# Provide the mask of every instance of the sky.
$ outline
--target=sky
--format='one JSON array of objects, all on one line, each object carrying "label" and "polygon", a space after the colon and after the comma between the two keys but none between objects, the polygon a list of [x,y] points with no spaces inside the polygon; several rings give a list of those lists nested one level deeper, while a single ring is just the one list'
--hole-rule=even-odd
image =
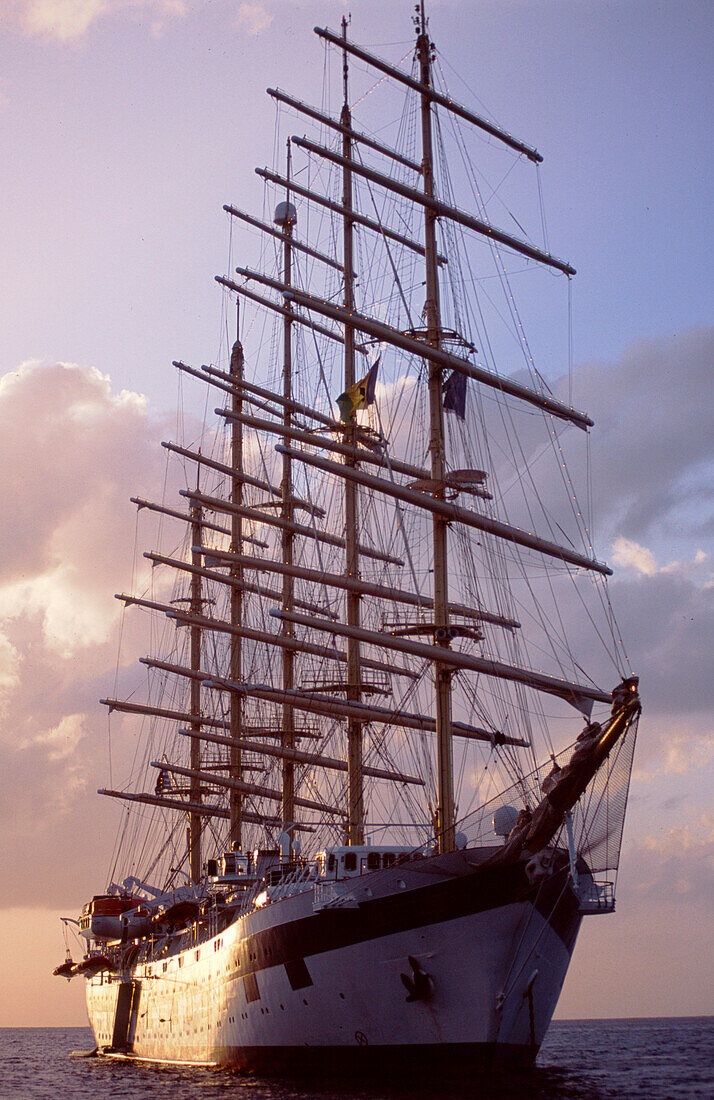
[{"label": "sky", "polygon": [[[58,915],[72,915],[103,883],[118,821],[118,808],[93,793],[109,779],[108,719],[96,700],[113,692],[121,617],[112,594],[138,586],[132,567],[136,517],[129,496],[160,496],[165,470],[159,440],[177,436],[175,358],[197,364],[213,360],[224,336],[221,297],[212,277],[226,270],[229,229],[223,203],[261,211],[264,193],[253,168],[273,160],[275,109],[264,88],[278,85],[307,102],[321,103],[324,53],[311,28],[338,25],[343,6],[325,0],[0,0],[0,322],[0,504],[0,699],[2,867],[0,1026],[82,1024],[82,987],[50,976],[64,954]],[[573,261],[573,394],[596,422],[592,448],[599,555],[618,569],[610,593],[645,699],[615,914],[585,921],[557,1014],[568,1018],[712,1013],[714,700],[713,432],[711,44],[714,8],[691,0],[430,0],[431,27],[453,94],[538,147],[546,159],[540,172],[552,251]],[[406,55],[411,38],[410,2],[353,0],[351,37],[396,63]],[[122,653],[144,652],[141,616],[123,622]],[[554,358],[544,371],[557,385],[565,366]]]}]

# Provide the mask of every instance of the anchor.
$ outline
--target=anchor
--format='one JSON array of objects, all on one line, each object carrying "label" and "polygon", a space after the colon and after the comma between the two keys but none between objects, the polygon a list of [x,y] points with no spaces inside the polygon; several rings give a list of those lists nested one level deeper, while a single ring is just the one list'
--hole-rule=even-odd
[{"label": "anchor", "polygon": [[419,962],[413,956],[408,956],[408,961],[412,971],[411,977],[403,973],[399,976],[408,992],[405,1002],[410,1003],[430,998],[434,985],[433,978],[424,970]]}]

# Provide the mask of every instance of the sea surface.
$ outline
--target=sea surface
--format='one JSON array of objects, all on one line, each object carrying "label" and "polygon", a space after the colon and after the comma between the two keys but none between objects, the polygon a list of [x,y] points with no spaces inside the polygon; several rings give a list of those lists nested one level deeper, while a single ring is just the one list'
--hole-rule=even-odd
[{"label": "sea surface", "polygon": [[277,1080],[243,1075],[233,1071],[150,1066],[102,1058],[77,1056],[76,1052],[89,1051],[93,1046],[90,1029],[0,1029],[0,1100],[167,1100],[411,1100],[610,1100],[692,1100],[699,1097],[714,1100],[714,1017],[565,1021],[553,1022],[534,1069],[523,1076],[467,1080],[459,1084],[421,1086],[387,1079],[360,1086],[348,1081],[325,1082]]}]

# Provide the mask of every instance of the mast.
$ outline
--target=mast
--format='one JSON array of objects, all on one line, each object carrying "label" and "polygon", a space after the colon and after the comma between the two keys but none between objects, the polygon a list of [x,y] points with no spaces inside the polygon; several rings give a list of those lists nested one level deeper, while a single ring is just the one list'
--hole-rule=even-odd
[{"label": "mast", "polygon": [[[434,666],[438,765],[438,803],[436,809],[436,830],[439,852],[448,852],[455,848],[453,775],[451,669],[437,661]],[[428,36],[424,0],[421,0],[417,21],[417,54],[420,68],[422,149],[423,154],[422,173],[424,194],[429,198],[434,198],[434,175],[431,108],[431,68],[432,46]],[[437,644],[449,649],[448,631],[449,621],[447,555],[447,521],[435,511],[432,522],[434,589],[434,625]],[[435,498],[444,501],[445,464],[442,383],[442,368],[432,360],[429,364],[430,449],[431,469]],[[440,348],[441,326],[436,239],[436,211],[427,205],[424,210],[427,342],[434,347]]]},{"label": "mast", "polygon": [[[348,99],[348,64],[346,50],[343,54],[343,73],[344,101],[341,114],[343,169],[343,248],[344,308],[347,314],[352,313],[354,306],[353,224],[352,213],[353,202],[352,161],[353,155],[352,122]],[[346,842],[351,845],[364,844],[363,747],[363,729],[361,719],[349,717],[347,729],[348,778],[348,814],[346,828]],[[348,577],[355,580],[359,578],[358,513],[358,488],[356,483],[348,479],[344,483],[345,557],[345,571]],[[347,701],[359,704],[361,696],[360,642],[353,637],[347,640]],[[355,383],[355,329],[349,324],[344,325],[344,387],[346,393]],[[348,626],[358,627],[360,623],[360,594],[355,591],[346,591],[346,617]],[[345,433],[345,442],[354,450],[357,444],[355,421],[352,417]],[[345,457],[345,464],[353,467],[357,465],[356,459],[348,453]],[[347,18],[342,16],[342,39],[347,38]]]},{"label": "mast", "polygon": [[[199,778],[191,777],[189,798],[192,806],[189,821],[189,859],[191,882],[198,883],[201,877],[201,839],[203,815],[200,808],[202,800],[201,784]],[[192,565],[196,567],[201,565],[202,529],[202,507],[194,501],[190,507],[192,546],[191,555]],[[201,680],[197,677],[190,680],[190,712],[192,716],[190,727],[192,731],[201,731]],[[201,653],[202,627],[195,622],[190,629],[190,669],[198,674],[201,669]],[[190,593],[190,609],[193,616],[202,616],[202,577],[197,571],[191,574]],[[201,767],[201,743],[197,738],[191,742],[190,765],[192,770],[199,771]]]},{"label": "mast", "polygon": [[[230,375],[235,384],[230,405],[237,418],[231,420],[231,503],[240,508],[243,499],[242,454],[242,425],[238,417],[242,412],[242,392],[240,386],[243,378],[244,362],[243,348],[240,341],[239,308],[237,305],[237,335],[232,351],[230,365]],[[239,785],[242,779],[242,751],[238,744],[243,735],[243,698],[230,696],[229,728],[232,744],[229,750],[229,777]],[[242,793],[239,786],[229,788],[230,823],[228,843],[238,849],[242,846]],[[242,567],[238,561],[231,563],[229,575],[235,581],[230,590],[230,622],[236,626],[241,625],[243,612]],[[242,640],[239,633],[230,633],[229,652],[231,675],[242,676]],[[243,518],[237,510],[230,515],[231,538],[231,552],[239,555],[242,551]]]},{"label": "mast", "polygon": [[[294,709],[288,702],[282,705],[282,748],[286,750],[282,762],[282,811],[283,829],[289,837],[289,851],[292,856],[292,833],[295,820],[295,791],[294,758],[290,754],[295,747],[295,728]],[[282,563],[288,567],[292,566],[295,537],[291,455],[282,454],[281,515],[284,522],[281,528]],[[291,142],[287,140],[287,184],[286,201],[277,205],[274,221],[283,230],[283,278],[285,286],[290,288],[292,280],[292,237],[296,219],[296,209],[290,202]],[[283,326],[283,415],[284,441],[288,444],[293,421],[292,405],[292,307],[290,301],[286,299]],[[286,645],[282,650],[282,684],[285,691],[293,690],[295,649]],[[287,569],[283,575],[281,608],[289,611],[294,605],[294,577]],[[294,626],[289,620],[282,620],[280,633],[288,640],[294,637]]]}]

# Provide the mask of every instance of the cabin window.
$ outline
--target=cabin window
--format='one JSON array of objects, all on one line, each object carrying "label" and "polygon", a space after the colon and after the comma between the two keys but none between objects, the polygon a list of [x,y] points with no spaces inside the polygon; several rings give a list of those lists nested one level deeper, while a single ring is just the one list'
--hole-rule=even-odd
[{"label": "cabin window", "polygon": [[395,853],[391,852],[386,852],[383,856],[383,867],[386,868],[393,867],[396,861],[395,857]]},{"label": "cabin window", "polygon": [[356,870],[357,864],[357,858],[355,852],[351,852],[344,855],[344,869],[347,871],[352,871]]},{"label": "cabin window", "polygon": [[377,852],[370,852],[367,857],[367,866],[368,870],[376,870],[380,868],[380,854]]},{"label": "cabin window", "polygon": [[330,853],[328,857],[327,866],[329,872],[334,872],[336,863],[336,859],[334,853]]}]

